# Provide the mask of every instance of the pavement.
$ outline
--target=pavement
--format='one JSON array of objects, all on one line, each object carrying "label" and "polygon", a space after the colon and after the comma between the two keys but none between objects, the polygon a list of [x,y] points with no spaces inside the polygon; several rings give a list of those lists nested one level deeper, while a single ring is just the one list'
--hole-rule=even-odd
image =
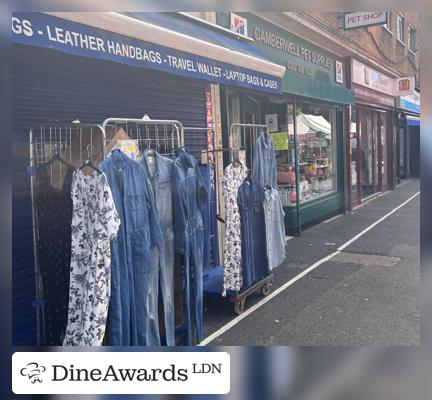
[{"label": "pavement", "polygon": [[[401,346],[420,345],[420,195],[412,200],[353,242],[334,257],[320,265],[215,338],[208,344],[222,346],[230,345],[247,346],[257,345],[334,346],[377,345]],[[287,240],[287,260],[274,271],[273,292],[315,263],[334,252],[342,245],[404,202],[419,191],[420,181],[413,179],[365,203],[353,211],[321,223],[302,232],[301,236]],[[206,295],[204,305],[204,337],[208,336],[234,320],[233,305],[229,300],[217,295]],[[263,299],[260,294],[253,294],[246,299],[246,310]]]}]

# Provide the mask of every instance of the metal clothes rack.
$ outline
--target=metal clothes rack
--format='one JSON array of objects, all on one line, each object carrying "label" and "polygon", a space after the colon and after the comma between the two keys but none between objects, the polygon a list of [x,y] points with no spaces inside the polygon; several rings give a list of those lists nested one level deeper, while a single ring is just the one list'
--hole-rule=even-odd
[{"label": "metal clothes rack", "polygon": [[[229,147],[220,149],[209,150],[208,152],[229,152],[231,163],[234,159],[234,153],[244,149],[246,152],[246,166],[252,168],[253,157],[255,144],[258,137],[262,131],[268,132],[267,126],[262,124],[234,123],[230,126],[229,135]],[[270,292],[270,288],[273,276],[271,273],[248,288],[243,288],[241,292],[234,294],[229,297],[230,301],[234,304],[234,312],[239,315],[244,311],[246,298],[253,293],[260,291],[263,296],[267,296]],[[212,270],[205,283],[205,289],[206,293],[221,294],[221,282],[223,282],[223,267],[219,266]],[[223,240],[219,240],[220,254],[223,254]],[[223,259],[220,263],[223,264]]]},{"label": "metal clothes rack", "polygon": [[105,133],[107,147],[113,144],[110,142],[115,138],[116,133],[123,128],[129,139],[138,141],[138,147],[141,152],[147,149],[152,149],[163,155],[172,155],[175,149],[184,146],[184,129],[182,123],[176,120],[165,120],[151,119],[146,113],[143,118],[139,119],[131,118],[109,118],[102,122],[102,127]]},{"label": "metal clothes rack", "polygon": [[[235,149],[239,149],[244,148],[246,151],[246,166],[252,167],[254,151],[255,144],[258,137],[262,131],[268,132],[267,125],[263,124],[237,123],[232,123],[230,127],[229,140],[229,147]],[[230,151],[230,160],[232,161],[234,157],[234,151]]]},{"label": "metal clothes rack", "polygon": [[[105,135],[102,126],[98,124],[83,124],[78,121],[71,123],[60,123],[50,122],[32,126],[29,131],[30,149],[30,164],[28,168],[30,179],[32,209],[33,237],[33,247],[35,263],[35,288],[36,298],[34,304],[37,315],[37,339],[38,345],[44,344],[46,336],[45,328],[44,301],[44,292],[37,250],[37,242],[39,238],[39,227],[35,205],[35,196],[36,174],[39,167],[48,162],[57,154],[65,161],[77,168],[82,164],[84,159],[89,157],[102,160],[105,156]],[[61,186],[67,168],[60,162],[50,164],[49,176],[52,187]]]}]

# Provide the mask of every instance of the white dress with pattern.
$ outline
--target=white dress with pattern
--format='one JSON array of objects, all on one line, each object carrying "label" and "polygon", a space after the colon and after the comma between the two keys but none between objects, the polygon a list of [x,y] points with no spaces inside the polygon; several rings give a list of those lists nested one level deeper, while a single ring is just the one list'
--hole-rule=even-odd
[{"label": "white dress with pattern", "polygon": [[110,297],[111,273],[111,257],[110,242],[115,238],[119,228],[120,222],[106,175],[96,171],[91,175],[86,175],[78,170],[74,172],[71,195],[73,200],[70,280],[68,320],[63,346],[93,346],[102,345],[104,337]]},{"label": "white dress with pattern", "polygon": [[227,290],[236,292],[240,291],[242,284],[242,267],[241,244],[241,236],[240,215],[237,200],[238,189],[242,183],[246,176],[246,169],[240,162],[237,166],[230,164],[226,167],[222,182],[222,186],[225,202],[225,226],[224,249],[224,269],[223,290],[222,295],[226,296]]}]

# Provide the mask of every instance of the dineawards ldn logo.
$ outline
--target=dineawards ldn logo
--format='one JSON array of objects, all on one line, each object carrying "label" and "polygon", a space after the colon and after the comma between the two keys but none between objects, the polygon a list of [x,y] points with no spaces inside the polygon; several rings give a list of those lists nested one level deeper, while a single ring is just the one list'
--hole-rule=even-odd
[{"label": "dineawards ldn logo", "polygon": [[12,356],[12,389],[15,394],[177,394],[225,394],[229,392],[230,384],[230,358],[227,352],[109,352],[92,351],[90,352],[18,352]]},{"label": "dineawards ldn logo", "polygon": [[37,382],[42,383],[43,381],[41,375],[46,371],[46,367],[38,364],[39,363],[33,362],[29,362],[25,367],[20,370],[20,374],[23,376],[27,376],[31,383],[33,384]]}]

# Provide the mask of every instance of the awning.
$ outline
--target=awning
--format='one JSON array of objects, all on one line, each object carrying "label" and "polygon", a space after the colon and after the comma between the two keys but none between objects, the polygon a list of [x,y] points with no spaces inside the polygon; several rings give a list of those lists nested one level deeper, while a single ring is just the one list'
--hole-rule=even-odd
[{"label": "awning", "polygon": [[420,126],[420,117],[412,116],[407,116],[407,122],[408,126]]},{"label": "awning", "polygon": [[310,133],[321,132],[325,134],[326,139],[331,139],[331,126],[330,122],[326,120],[323,116],[318,116],[310,114],[299,114],[296,118],[296,123],[297,131],[301,134],[306,133]]},{"label": "awning", "polygon": [[355,103],[355,95],[353,90],[347,88],[342,85],[339,86],[325,82],[315,78],[310,78],[291,71],[287,71],[282,81],[282,91],[286,93],[295,94],[300,96],[307,97],[339,104],[354,105]]},{"label": "awning", "polygon": [[[21,43],[51,48],[93,58],[103,58],[135,66],[157,69],[179,75],[208,80],[213,82],[245,87],[255,90],[277,93],[281,93],[281,78],[285,72],[285,67],[271,61],[257,50],[248,42],[203,25],[190,21],[182,15],[175,16],[170,13],[131,13],[123,14],[112,12],[51,12],[47,13],[14,13],[14,17],[30,20],[35,31],[42,34],[30,37],[13,31],[13,41]],[[161,59],[149,57],[143,62],[136,62],[136,47],[161,54]],[[90,49],[88,42],[90,37],[95,38],[94,46]],[[132,51],[134,57],[129,56]]]}]

